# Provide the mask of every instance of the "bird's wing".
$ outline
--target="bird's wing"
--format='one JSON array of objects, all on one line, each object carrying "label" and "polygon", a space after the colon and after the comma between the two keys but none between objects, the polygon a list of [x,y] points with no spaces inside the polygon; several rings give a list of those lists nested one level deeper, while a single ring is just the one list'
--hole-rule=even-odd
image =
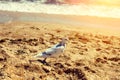
[{"label": "bird's wing", "polygon": [[59,53],[63,52],[65,47],[66,46],[60,46],[60,43],[57,44],[52,47],[47,49],[43,52],[36,55],[35,57],[48,57],[55,54],[57,55]]},{"label": "bird's wing", "polygon": [[53,54],[58,52],[59,51],[64,50],[64,46],[55,47],[55,46],[51,48],[50,48],[45,51],[47,55],[48,54]]},{"label": "bird's wing", "polygon": [[61,47],[53,48],[52,48],[46,51],[45,52],[42,56],[45,57],[56,56],[60,54],[64,51],[64,46],[59,46]]},{"label": "bird's wing", "polygon": [[58,47],[57,46],[59,45],[59,43],[57,44],[50,48],[54,49]]}]

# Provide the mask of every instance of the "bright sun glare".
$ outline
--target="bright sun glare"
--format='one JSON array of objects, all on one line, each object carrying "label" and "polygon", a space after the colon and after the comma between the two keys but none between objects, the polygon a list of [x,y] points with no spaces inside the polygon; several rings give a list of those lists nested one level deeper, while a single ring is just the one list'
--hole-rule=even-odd
[{"label": "bright sun glare", "polygon": [[120,5],[120,0],[97,0],[95,1],[99,4],[110,5]]},{"label": "bright sun glare", "polygon": [[76,4],[83,3],[96,4],[109,5],[113,6],[112,5],[120,6],[120,0],[63,0],[66,2],[72,4]]}]

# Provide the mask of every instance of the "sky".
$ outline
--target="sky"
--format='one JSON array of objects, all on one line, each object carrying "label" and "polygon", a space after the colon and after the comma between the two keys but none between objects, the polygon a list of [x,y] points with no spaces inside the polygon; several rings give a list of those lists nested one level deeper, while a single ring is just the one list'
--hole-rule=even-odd
[{"label": "sky", "polygon": [[87,3],[92,4],[105,5],[111,5],[112,6],[113,5],[120,6],[120,0],[65,0],[66,2],[75,4],[78,3]]},{"label": "sky", "polygon": [[120,5],[120,0],[97,0],[95,1],[99,4],[105,4],[116,5]]}]

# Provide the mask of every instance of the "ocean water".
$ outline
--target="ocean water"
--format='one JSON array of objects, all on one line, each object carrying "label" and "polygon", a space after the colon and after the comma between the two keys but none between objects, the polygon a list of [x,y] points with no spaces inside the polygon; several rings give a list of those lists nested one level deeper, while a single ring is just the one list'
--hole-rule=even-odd
[{"label": "ocean water", "polygon": [[119,7],[111,6],[106,6],[92,5],[88,4],[90,5],[84,4],[74,5],[70,5],[66,4],[62,5],[44,4],[39,3],[25,2],[21,3],[15,2],[9,2],[5,3],[0,3],[0,10],[10,11],[21,12],[29,12],[40,13],[51,14],[55,14],[70,15],[84,15],[91,16],[104,17],[119,18],[120,18],[120,5]]}]

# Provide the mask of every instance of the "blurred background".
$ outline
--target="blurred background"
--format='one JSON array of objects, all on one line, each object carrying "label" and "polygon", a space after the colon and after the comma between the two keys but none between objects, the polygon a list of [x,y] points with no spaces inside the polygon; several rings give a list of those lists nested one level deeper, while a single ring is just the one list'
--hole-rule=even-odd
[{"label": "blurred background", "polygon": [[65,3],[70,4],[77,4],[81,3],[94,4],[107,5],[113,5],[117,6],[115,5],[119,6],[120,4],[120,0],[0,0],[1,1],[5,1],[18,2],[23,2],[27,1],[36,2],[40,2],[54,4],[61,4]]}]

